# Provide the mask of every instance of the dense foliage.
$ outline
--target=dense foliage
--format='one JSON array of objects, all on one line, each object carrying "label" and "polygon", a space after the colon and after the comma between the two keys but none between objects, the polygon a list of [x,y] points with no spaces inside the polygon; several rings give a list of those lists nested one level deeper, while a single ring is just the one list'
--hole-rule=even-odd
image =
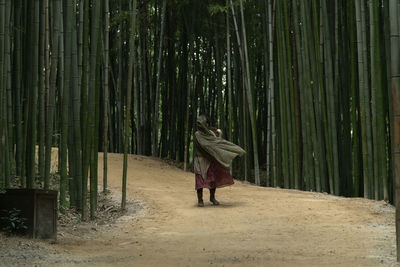
[{"label": "dense foliage", "polygon": [[[60,203],[62,207],[70,205],[81,210],[86,218],[86,198],[90,191],[91,216],[95,216],[97,189],[97,151],[105,151],[105,175],[107,171],[107,152],[123,152],[164,157],[185,163],[185,168],[191,167],[192,141],[196,118],[200,114],[208,114],[215,125],[223,129],[226,138],[242,146],[247,152],[245,157],[234,162],[233,170],[236,177],[262,185],[332,193],[337,195],[356,196],[393,201],[391,95],[391,53],[389,10],[386,1],[365,0],[282,0],[227,1],[169,0],[152,1],[138,0],[0,0],[0,180],[0,187],[10,187],[14,179],[20,187],[49,187],[50,171],[60,172]],[[59,147],[59,170],[50,170],[51,147]]]}]

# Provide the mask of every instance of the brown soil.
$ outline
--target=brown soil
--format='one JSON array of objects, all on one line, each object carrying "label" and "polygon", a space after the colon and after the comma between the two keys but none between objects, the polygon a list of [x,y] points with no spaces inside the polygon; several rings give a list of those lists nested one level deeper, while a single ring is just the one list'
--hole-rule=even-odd
[{"label": "brown soil", "polygon": [[[395,260],[395,241],[394,208],[386,203],[357,198],[353,199],[337,197],[325,194],[259,187],[237,181],[233,186],[217,190],[217,198],[222,204],[214,207],[207,200],[204,208],[197,208],[194,187],[194,174],[183,171],[160,160],[146,157],[131,155],[129,159],[127,194],[130,200],[127,213],[113,222],[79,224],[73,229],[74,221],[67,221],[68,227],[61,227],[57,242],[30,241],[0,236],[0,265],[5,262],[10,265],[63,266],[203,266],[211,265],[220,266],[398,266]],[[122,166],[122,155],[109,154],[109,185],[115,200],[119,201],[121,188]],[[102,181],[102,154],[99,156],[99,181]],[[30,256],[20,257],[25,252],[41,255],[36,257]],[[17,257],[19,261],[10,261],[12,257]],[[39,248],[36,252],[28,247]],[[14,246],[14,250],[5,250],[9,248]],[[205,201],[209,193],[205,192]]]}]

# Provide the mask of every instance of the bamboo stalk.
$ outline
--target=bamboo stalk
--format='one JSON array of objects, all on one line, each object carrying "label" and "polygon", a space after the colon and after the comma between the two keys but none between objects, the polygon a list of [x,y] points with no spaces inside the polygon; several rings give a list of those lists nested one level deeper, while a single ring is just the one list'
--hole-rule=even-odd
[{"label": "bamboo stalk", "polygon": [[103,192],[107,192],[108,168],[108,148],[109,142],[108,138],[109,124],[109,119],[108,115],[109,109],[109,39],[110,15],[109,4],[109,0],[104,0],[104,20],[105,18],[104,40],[104,83],[103,87],[104,91],[103,96],[104,100],[103,113],[104,120],[103,133]]},{"label": "bamboo stalk", "polygon": [[129,133],[130,113],[132,86],[134,77],[133,76],[133,65],[135,58],[135,42],[136,18],[136,12],[137,0],[132,0],[131,21],[129,45],[129,57],[128,74],[127,93],[127,97],[125,119],[125,133],[124,131],[125,136],[124,151],[123,167],[122,188],[122,194],[121,209],[125,210],[126,204],[126,191],[127,175],[128,153]]},{"label": "bamboo stalk", "polygon": [[400,47],[399,12],[398,1],[394,0],[390,0],[389,3],[390,27],[391,55],[391,74],[392,98],[393,120],[393,148],[392,146],[395,187],[395,192],[396,196],[395,200],[396,208],[396,216],[395,220],[396,224],[396,237],[397,257],[397,261],[400,262],[400,102],[399,104],[400,96]]},{"label": "bamboo stalk", "polygon": [[158,148],[158,142],[159,116],[159,112],[160,90],[160,79],[161,67],[162,53],[164,34],[164,30],[166,7],[166,0],[163,0],[162,6],[161,17],[161,23],[159,46],[157,66],[157,75],[156,88],[154,108],[153,121],[153,128],[152,135],[153,133],[152,146],[152,155],[156,157],[159,153]]},{"label": "bamboo stalk", "polygon": [[[0,112],[1,110],[0,119],[0,136],[3,140],[4,130],[4,121],[5,121],[3,113],[4,101],[3,103],[4,85],[5,85],[3,76],[4,68],[4,38],[5,38],[4,34],[5,28],[4,30],[5,24],[5,0],[1,0],[0,3]],[[5,146],[4,142],[0,142],[0,155],[2,155],[0,162],[0,188],[4,188],[5,183],[4,170],[6,162],[3,157],[4,153]]]}]

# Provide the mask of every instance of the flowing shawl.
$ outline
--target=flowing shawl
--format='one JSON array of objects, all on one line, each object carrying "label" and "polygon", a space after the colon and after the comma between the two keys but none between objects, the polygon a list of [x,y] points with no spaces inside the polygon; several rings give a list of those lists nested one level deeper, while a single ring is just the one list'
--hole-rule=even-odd
[{"label": "flowing shawl", "polygon": [[[213,128],[208,126],[205,116],[200,116],[197,121],[197,127],[198,129],[195,133],[195,139],[194,141],[196,157],[209,159],[205,161],[210,161],[214,160],[218,162],[221,166],[228,169],[236,156],[241,156],[246,153],[241,147],[230,142],[226,140],[221,137],[216,135]],[[202,164],[195,161],[195,167],[200,165],[206,166],[206,169],[208,169],[209,163]],[[204,166],[199,174],[201,174],[204,180],[206,179],[204,170]]]}]

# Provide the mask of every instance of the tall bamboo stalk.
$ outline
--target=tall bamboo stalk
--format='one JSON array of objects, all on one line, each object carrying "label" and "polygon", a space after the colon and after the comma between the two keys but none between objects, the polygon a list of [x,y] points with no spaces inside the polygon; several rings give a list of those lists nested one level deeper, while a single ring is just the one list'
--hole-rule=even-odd
[{"label": "tall bamboo stalk", "polygon": [[268,22],[269,44],[269,78],[268,82],[269,92],[269,98],[270,102],[268,118],[270,122],[271,139],[271,143],[272,163],[272,180],[275,187],[276,185],[276,179],[277,175],[276,168],[276,160],[277,156],[276,147],[276,140],[275,117],[275,110],[274,77],[274,48],[273,50],[274,44],[274,35],[273,31],[275,19],[275,9],[276,1],[271,2],[271,0],[268,0],[268,18],[269,18]]},{"label": "tall bamboo stalk", "polygon": [[39,70],[38,66],[39,54],[39,17],[40,15],[39,0],[34,0],[34,6],[32,39],[33,43],[32,62],[31,69],[32,67],[32,76],[31,80],[32,96],[30,103],[30,123],[29,128],[31,133],[28,144],[27,148],[28,152],[27,178],[27,188],[33,188],[36,176],[35,164],[37,129],[37,121],[36,117],[37,113],[38,93]]},{"label": "tall bamboo stalk", "polygon": [[386,151],[387,143],[386,135],[387,135],[386,126],[387,111],[385,111],[385,106],[387,106],[384,95],[387,95],[384,83],[384,62],[382,62],[382,40],[384,39],[381,34],[379,16],[380,16],[379,11],[380,6],[378,2],[373,2],[372,9],[374,24],[375,51],[374,57],[376,62],[375,63],[377,67],[377,72],[371,72],[376,74],[377,82],[376,80],[377,90],[376,94],[377,130],[378,141],[376,148],[378,156],[375,160],[378,161],[378,171],[377,175],[378,199],[388,199],[388,184],[387,161],[388,155]]},{"label": "tall bamboo stalk", "polygon": [[66,205],[66,194],[68,181],[67,158],[67,150],[68,130],[70,94],[70,86],[72,79],[72,68],[71,70],[72,62],[72,29],[74,21],[73,20],[73,1],[68,1],[66,5],[65,14],[65,52],[64,84],[61,101],[61,124],[60,147],[60,156],[59,160],[60,168],[60,201],[61,211]]},{"label": "tall bamboo stalk", "polygon": [[105,26],[104,33],[104,83],[103,87],[104,91],[103,96],[104,100],[103,113],[104,120],[103,133],[103,192],[106,192],[107,188],[108,163],[108,146],[109,142],[108,138],[109,120],[108,114],[109,110],[109,37],[110,17],[109,4],[109,0],[104,0],[104,15],[105,21],[104,28]]},{"label": "tall bamboo stalk", "polygon": [[[81,125],[82,147],[82,203],[81,211],[82,219],[86,221],[87,215],[87,203],[86,203],[88,191],[88,176],[90,157],[90,143],[91,138],[88,125],[89,121],[89,106],[88,102],[89,88],[89,83],[90,67],[95,65],[95,61],[90,64],[89,36],[90,31],[89,16],[89,0],[82,0],[82,6],[81,10],[83,14],[83,20],[80,26],[83,30],[82,51],[82,56],[81,95]],[[94,75],[94,71],[91,71],[92,75]]]},{"label": "tall bamboo stalk", "polygon": [[86,137],[86,146],[90,164],[90,218],[94,219],[96,207],[97,191],[97,157],[98,153],[93,154],[96,149],[97,153],[98,139],[98,101],[98,91],[100,78],[99,57],[101,46],[101,32],[100,28],[101,22],[101,1],[96,1],[92,6],[92,11],[90,35],[90,64],[88,104],[88,131]]},{"label": "tall bamboo stalk", "polygon": [[14,138],[12,108],[12,62],[11,58],[12,42],[12,26],[13,28],[11,17],[12,12],[11,5],[12,5],[11,1],[6,1],[5,10],[5,19],[6,23],[5,28],[5,41],[4,45],[5,59],[5,66],[3,75],[4,77],[5,94],[4,97],[5,104],[4,109],[4,114],[6,118],[7,127],[5,127],[5,151],[4,149],[6,163],[4,171],[5,179],[5,183],[6,187],[10,187],[11,181],[11,175],[14,171],[15,165],[14,156],[13,158],[14,150]]},{"label": "tall bamboo stalk", "polygon": [[374,190],[373,194],[376,201],[379,197],[379,192],[378,177],[379,169],[378,152],[379,142],[377,122],[377,109],[376,98],[378,83],[377,78],[379,70],[377,69],[375,53],[376,53],[375,40],[375,22],[374,18],[373,5],[372,0],[368,1],[369,15],[370,42],[370,59],[371,73],[375,73],[371,77],[371,104],[372,126],[373,150],[373,157],[375,160],[373,161],[374,167],[373,181],[374,185]]},{"label": "tall bamboo stalk", "polygon": [[[0,113],[1,111],[0,118],[0,136],[3,140],[4,123],[3,107],[4,107],[3,97],[5,90],[4,85],[5,85],[3,76],[4,68],[4,43],[5,35],[4,37],[5,25],[5,0],[1,0],[0,3]],[[2,156],[0,162],[0,188],[3,188],[5,179],[4,174],[4,169],[6,163],[3,156],[4,154],[5,145],[2,140],[0,143],[0,155]]]},{"label": "tall bamboo stalk", "polygon": [[[97,207],[98,183],[98,155],[99,133],[99,123],[100,101],[100,91],[101,81],[100,76],[101,68],[100,70],[101,63],[102,45],[101,38],[100,21],[96,21],[93,23],[98,23],[96,29],[99,35],[98,37],[96,53],[97,53],[96,58],[95,73],[95,91],[93,96],[94,98],[94,111],[92,108],[90,112],[94,114],[91,120],[93,120],[93,129],[91,130],[93,133],[92,139],[90,147],[90,194],[90,218],[91,220],[95,219]],[[101,7],[97,14],[99,17],[101,14]]]},{"label": "tall bamboo stalk", "polygon": [[332,184],[330,184],[331,189],[331,193],[338,195],[340,194],[339,187],[340,182],[339,179],[338,152],[337,140],[336,113],[335,100],[334,89],[335,91],[333,76],[334,75],[333,70],[332,56],[331,41],[326,3],[326,0],[322,0],[322,15],[324,22],[324,46],[325,56],[326,86],[327,96],[326,94],[327,102],[328,116],[329,132],[328,134],[330,142],[329,150],[328,150],[331,155],[331,162],[327,163],[331,165]]},{"label": "tall bamboo stalk", "polygon": [[52,50],[51,57],[50,84],[48,96],[47,107],[47,114],[45,138],[46,153],[45,154],[45,169],[44,188],[47,189],[49,188],[50,173],[51,160],[52,138],[53,128],[55,109],[55,96],[57,77],[57,71],[59,44],[60,39],[59,36],[60,31],[61,7],[61,2],[62,1],[58,0],[53,3],[53,14],[54,12],[53,24],[51,50]]},{"label": "tall bamboo stalk", "polygon": [[260,185],[259,165],[258,158],[258,145],[256,128],[255,113],[253,101],[253,96],[251,84],[250,79],[250,74],[249,59],[247,49],[247,41],[245,25],[243,6],[242,0],[240,0],[240,9],[242,25],[243,46],[244,50],[244,58],[246,65],[246,91],[246,95],[248,104],[252,134],[252,138],[254,158],[254,166],[255,184]]},{"label": "tall bamboo stalk", "polygon": [[362,147],[363,172],[364,184],[364,197],[369,197],[370,193],[370,188],[371,174],[369,165],[368,142],[367,143],[368,138],[367,134],[368,130],[367,123],[367,107],[368,103],[366,102],[367,96],[366,97],[368,88],[366,80],[367,78],[364,65],[366,65],[365,59],[363,51],[366,45],[363,38],[362,25],[362,19],[363,19],[361,11],[362,1],[357,0],[355,1],[356,9],[357,33],[357,41],[358,63],[359,88],[360,100],[360,109],[361,131],[362,135],[361,139]]},{"label": "tall bamboo stalk", "polygon": [[[21,1],[16,1],[14,4],[14,14],[15,12],[14,21],[14,58],[13,60],[14,64],[13,68],[14,76],[13,83],[15,90],[14,102],[13,104],[15,107],[15,120],[14,118],[16,140],[22,140],[22,115],[21,104],[22,78],[21,80],[22,72],[22,50],[21,25],[21,12],[22,6]],[[23,143],[15,141],[16,149],[15,155],[16,167],[16,175],[21,178],[22,172],[22,159]]]},{"label": "tall bamboo stalk", "polygon": [[[191,93],[191,86],[187,86],[186,91],[186,108],[185,112],[184,131],[184,159],[183,157],[184,165],[184,170],[187,171],[188,160],[188,153],[189,147],[188,149],[190,139],[189,126],[190,103]],[[192,48],[192,43],[193,42],[189,41],[189,55],[191,54]],[[189,56],[189,62],[188,64],[190,68],[192,65],[191,58],[193,57]]]},{"label": "tall bamboo stalk", "polygon": [[[312,178],[312,149],[310,139],[311,134],[310,133],[311,129],[310,120],[310,105],[310,97],[307,93],[312,90],[307,89],[312,86],[310,82],[310,64],[309,66],[308,45],[304,44],[307,38],[301,38],[301,34],[306,36],[306,20],[304,14],[304,5],[299,5],[299,1],[292,1],[292,8],[294,24],[295,46],[297,55],[294,59],[296,68],[293,70],[298,77],[297,82],[300,88],[306,88],[301,90],[300,91],[300,95],[301,127],[302,145],[301,149],[302,151],[301,181],[302,183],[301,188],[308,190],[310,190]],[[305,21],[302,23],[299,21]]]},{"label": "tall bamboo stalk", "polygon": [[397,256],[397,261],[400,262],[400,33],[399,26],[400,22],[399,17],[399,12],[398,1],[394,0],[390,0],[389,3],[390,27],[391,57],[391,74],[392,98],[393,120],[393,151],[392,149],[393,157],[394,173],[396,201],[396,234]]},{"label": "tall bamboo stalk", "polygon": [[46,76],[46,66],[45,62],[46,52],[46,9],[47,7],[45,1],[40,1],[40,25],[39,50],[40,48],[39,57],[39,119],[38,129],[39,143],[39,154],[38,158],[39,164],[39,175],[40,179],[44,184],[45,166],[45,114],[46,114],[45,110]]},{"label": "tall bamboo stalk", "polygon": [[[228,130],[227,135],[228,139],[232,141],[233,140],[232,136],[233,126],[233,105],[232,100],[233,102],[232,85],[232,81],[231,60],[231,50],[230,29],[230,24],[229,13],[227,10],[226,15],[226,39],[227,53],[226,51],[227,56],[226,69],[227,81],[226,81],[228,93]],[[227,6],[229,4],[228,0],[226,2]]]},{"label": "tall bamboo stalk", "polygon": [[71,149],[74,153],[73,158],[74,163],[73,163],[75,171],[73,178],[73,183],[75,187],[73,195],[71,195],[71,202],[77,209],[81,209],[82,205],[82,157],[81,114],[80,110],[81,102],[81,95],[79,86],[80,82],[78,51],[78,33],[76,24],[73,24],[72,29],[72,46],[71,75],[72,80],[71,85],[72,119],[72,132],[70,133],[73,137],[74,142],[73,143],[74,147]]},{"label": "tall bamboo stalk", "polygon": [[284,31],[285,26],[283,17],[285,13],[284,9],[283,2],[277,3],[277,35],[278,57],[279,66],[278,71],[279,95],[279,107],[278,105],[280,116],[280,133],[282,138],[280,138],[281,152],[281,157],[280,155],[281,163],[283,184],[284,188],[290,188],[290,173],[289,150],[288,126],[287,119],[287,112],[286,105],[290,104],[285,102],[287,101],[286,95],[288,91],[284,76],[285,76],[286,72],[285,63],[286,65],[286,59],[285,55],[286,51]]},{"label": "tall bamboo stalk", "polygon": [[153,123],[153,127],[152,132],[153,136],[152,141],[152,155],[157,157],[159,153],[158,148],[158,142],[159,120],[159,114],[160,92],[160,83],[161,67],[162,53],[164,34],[166,6],[166,0],[163,0],[162,6],[161,17],[161,26],[159,38],[158,56],[157,67],[157,76],[155,98],[154,106]]},{"label": "tall bamboo stalk", "polygon": [[132,0],[131,15],[131,22],[129,44],[129,55],[128,74],[127,91],[127,95],[125,117],[125,130],[124,132],[125,136],[124,151],[123,166],[122,189],[122,194],[121,209],[125,210],[126,204],[126,190],[127,178],[128,156],[128,150],[130,127],[131,100],[133,78],[134,80],[133,73],[133,66],[135,58],[135,43],[136,21],[136,13],[137,0]]},{"label": "tall bamboo stalk", "polygon": [[[364,84],[365,88],[364,87],[365,92],[364,96],[365,110],[366,140],[367,144],[367,166],[366,164],[367,171],[370,177],[368,177],[368,184],[365,186],[368,186],[368,198],[373,198],[374,192],[374,182],[373,147],[372,142],[371,107],[371,96],[370,83],[369,79],[366,79]],[[367,34],[367,15],[365,9],[366,4],[364,0],[361,3],[361,30],[363,41],[363,47],[362,51],[365,64],[363,66],[364,76],[369,78],[368,67],[368,57]]]}]

